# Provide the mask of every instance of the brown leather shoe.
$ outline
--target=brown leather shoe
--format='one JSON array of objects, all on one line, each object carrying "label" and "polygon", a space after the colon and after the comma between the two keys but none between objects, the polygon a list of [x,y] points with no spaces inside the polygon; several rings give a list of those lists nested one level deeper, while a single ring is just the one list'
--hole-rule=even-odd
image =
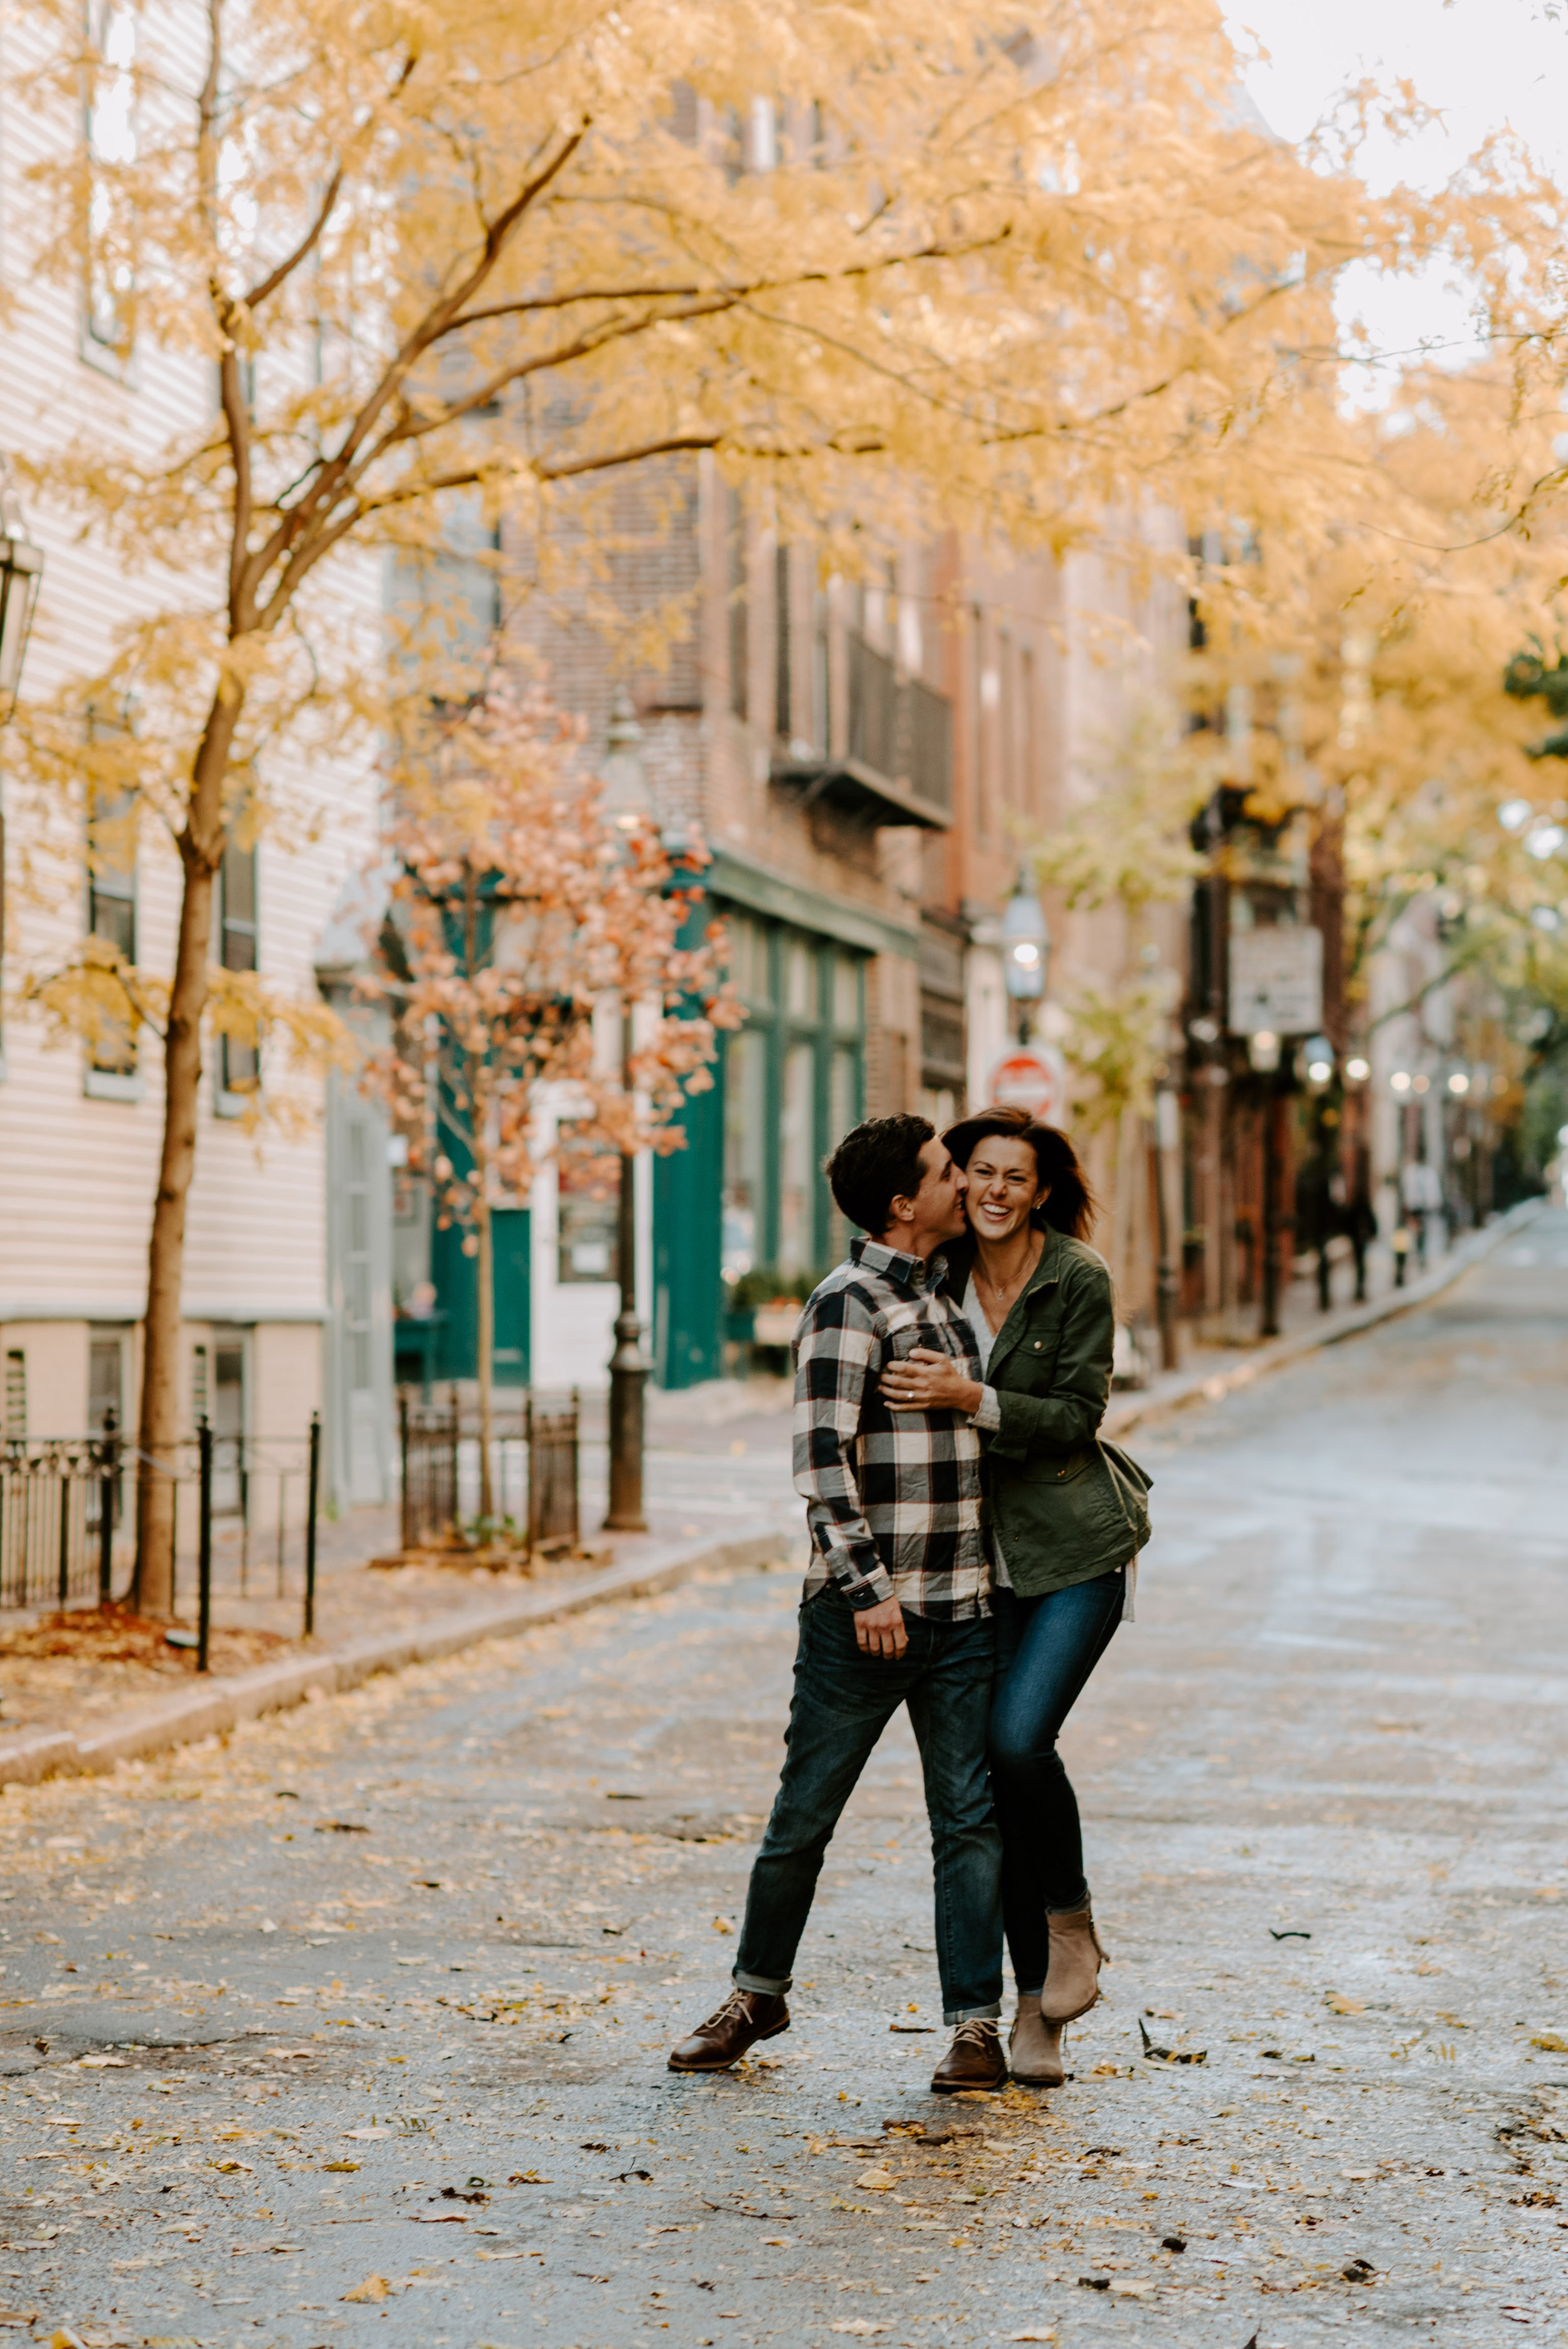
[{"label": "brown leather shoe", "polygon": [[773,2037],[789,2028],[789,2008],[782,1995],[734,1989],[718,2010],[669,2054],[668,2069],[681,2073],[711,2072],[730,2067],[756,2043]]},{"label": "brown leather shoe", "polygon": [[1006,2084],[1008,2076],[1008,2064],[1002,2048],[997,2023],[993,2020],[972,2020],[959,2024],[948,2053],[932,2077],[931,2087],[934,2093],[952,2093],[966,2089],[997,2089]]}]

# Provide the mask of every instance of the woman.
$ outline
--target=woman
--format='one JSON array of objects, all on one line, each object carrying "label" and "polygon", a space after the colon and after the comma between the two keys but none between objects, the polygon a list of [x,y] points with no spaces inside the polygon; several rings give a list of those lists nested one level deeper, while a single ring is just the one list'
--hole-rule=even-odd
[{"label": "woman", "polygon": [[943,1137],[966,1175],[970,1237],[948,1249],[944,1288],[959,1299],[977,1341],[985,1384],[965,1378],[948,1357],[921,1349],[883,1374],[882,1392],[901,1408],[964,1410],[986,1432],[985,1477],[997,1629],[997,1676],[990,1725],[993,1789],[1004,1840],[1003,1909],[1019,1999],[1008,2052],[1016,2077],[1044,2085],[1062,2083],[1061,2027],[1096,2003],[1101,1949],[1093,1921],[1076,1798],[1056,1745],[1063,1723],[1131,1602],[1138,1550],[1148,1538],[1147,1480],[1130,1460],[1096,1438],[1110,1391],[1115,1319],[1109,1270],[1085,1241],[1096,1207],[1068,1137],[1018,1110],[994,1109],[960,1122]]}]

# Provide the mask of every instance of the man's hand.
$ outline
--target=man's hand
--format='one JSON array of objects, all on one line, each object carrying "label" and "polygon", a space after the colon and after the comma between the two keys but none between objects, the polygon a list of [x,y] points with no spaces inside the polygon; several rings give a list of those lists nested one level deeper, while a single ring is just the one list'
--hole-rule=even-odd
[{"label": "man's hand", "polygon": [[879,1387],[883,1400],[892,1408],[913,1410],[952,1409],[972,1414],[980,1408],[984,1390],[981,1383],[967,1377],[957,1362],[946,1354],[931,1349],[917,1348],[907,1357],[891,1361],[882,1377]]},{"label": "man's hand", "polygon": [[900,1603],[895,1597],[872,1607],[854,1610],[854,1625],[857,1642],[862,1652],[892,1661],[900,1659],[909,1644]]}]

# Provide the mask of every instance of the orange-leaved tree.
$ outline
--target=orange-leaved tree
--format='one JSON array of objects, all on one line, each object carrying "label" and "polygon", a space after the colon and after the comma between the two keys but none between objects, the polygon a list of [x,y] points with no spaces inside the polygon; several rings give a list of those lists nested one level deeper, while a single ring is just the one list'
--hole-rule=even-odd
[{"label": "orange-leaved tree", "polygon": [[720,979],[721,925],[693,944],[686,936],[696,898],[681,879],[696,880],[707,858],[699,841],[683,841],[678,871],[650,818],[606,812],[573,728],[536,698],[523,700],[500,681],[449,727],[433,719],[400,763],[396,813],[386,833],[389,902],[370,945],[377,966],[361,984],[391,1010],[390,1038],[364,1072],[408,1145],[410,1162],[430,1177],[439,1220],[463,1227],[465,1250],[476,1257],[481,1521],[492,1521],[493,1208],[500,1200],[528,1197],[539,1165],[566,1127],[574,1150],[625,1162],[643,1150],[671,1151],[684,1139],[675,1120],[686,1095],[711,1087],[717,1029],[738,1019]]},{"label": "orange-leaved tree", "polygon": [[[231,827],[310,823],[353,744],[384,723],[385,647],[345,582],[354,556],[438,549],[463,499],[519,576],[549,585],[574,554],[600,552],[573,498],[647,459],[702,451],[794,535],[834,532],[851,550],[941,515],[1060,549],[1102,534],[1108,514],[1165,501],[1202,526],[1219,513],[1315,533],[1357,486],[1338,450],[1294,421],[1305,357],[1332,343],[1332,285],[1343,267],[1368,258],[1402,268],[1456,241],[1496,298],[1511,300],[1550,222],[1519,181],[1472,179],[1462,200],[1371,199],[1339,152],[1297,153],[1236,107],[1237,63],[1212,0],[1040,0],[1025,23],[990,0],[902,0],[898,8],[828,8],[806,0],[201,0],[199,6],[20,0],[7,60],[56,141],[30,174],[36,214],[7,221],[8,267],[90,296],[105,359],[211,369],[217,400],[136,409],[36,459],[30,477],[139,584],[110,658],[18,722],[14,766],[79,815],[97,788],[84,709],[125,713],[136,743],[123,779],[178,870],[179,930],[168,968],[122,976],[162,1034],[163,1134],[149,1239],[138,1507],[139,1602],[166,1612],[172,1581],[172,1491],[151,1466],[176,1440],[181,1293],[204,1036],[211,1031],[213,891]],[[99,1019],[117,968],[98,947],[88,968],[47,973],[56,1014]],[[255,988],[232,1015],[266,1025],[287,1009]]]}]

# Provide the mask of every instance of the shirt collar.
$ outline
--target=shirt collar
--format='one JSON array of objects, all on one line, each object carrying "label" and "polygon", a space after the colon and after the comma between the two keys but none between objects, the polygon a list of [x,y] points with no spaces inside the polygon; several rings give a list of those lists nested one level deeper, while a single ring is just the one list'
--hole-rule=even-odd
[{"label": "shirt collar", "polygon": [[945,1265],[940,1251],[927,1260],[887,1247],[866,1236],[851,1241],[851,1255],[860,1268],[917,1289],[936,1288]]}]

